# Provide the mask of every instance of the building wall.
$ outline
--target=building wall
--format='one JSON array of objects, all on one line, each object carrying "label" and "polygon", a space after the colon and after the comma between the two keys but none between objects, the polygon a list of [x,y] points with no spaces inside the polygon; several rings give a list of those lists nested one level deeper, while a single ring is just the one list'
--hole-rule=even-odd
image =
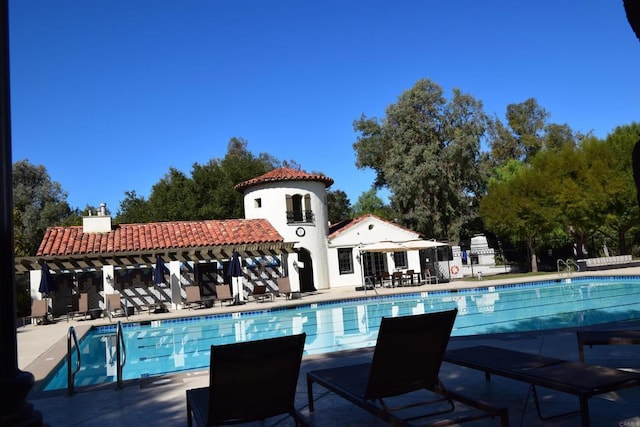
[{"label": "building wall", "polygon": [[[283,181],[256,185],[245,190],[244,199],[245,219],[267,219],[287,242],[299,242],[295,248],[305,247],[310,253],[313,264],[313,279],[316,289],[328,289],[330,285],[330,280],[327,263],[326,236],[328,232],[328,213],[326,203],[326,188],[323,182],[311,181]],[[287,210],[286,195],[310,195],[310,208],[314,215],[313,223],[299,223],[287,224]],[[287,268],[291,282],[292,290],[298,290],[300,281],[298,272],[299,262],[297,254],[291,254],[287,259]],[[304,236],[300,230],[304,230]]]},{"label": "building wall", "polygon": [[[328,244],[328,266],[332,288],[363,286],[363,276],[362,257],[359,249],[364,245],[387,241],[400,241],[417,239],[419,235],[374,217],[370,217],[334,237]],[[338,259],[338,248],[352,248],[353,273],[345,274],[340,274]],[[419,251],[407,251],[407,257],[408,269],[414,269],[416,273],[420,271]],[[393,253],[385,253],[386,261],[390,273],[394,268]]]}]

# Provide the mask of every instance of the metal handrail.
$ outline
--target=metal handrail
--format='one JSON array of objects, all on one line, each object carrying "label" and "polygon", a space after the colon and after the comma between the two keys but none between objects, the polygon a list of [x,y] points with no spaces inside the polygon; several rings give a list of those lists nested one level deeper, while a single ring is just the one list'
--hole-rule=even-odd
[{"label": "metal handrail", "polygon": [[575,267],[576,272],[580,272],[580,267],[574,260],[570,259],[563,260],[558,258],[557,263],[557,270],[559,274],[561,271],[561,265],[564,264],[564,269],[562,269],[570,274],[573,270],[572,266]]},{"label": "metal handrail", "polygon": [[122,388],[122,381],[123,383],[122,372],[124,367],[126,363],[126,346],[124,340],[122,325],[121,321],[118,321],[116,331],[116,352],[117,374],[117,387],[118,389]]},{"label": "metal handrail", "polygon": [[[74,394],[74,388],[75,376],[80,369],[81,365],[81,354],[78,341],[77,335],[73,326],[70,326],[67,335],[67,382],[68,384],[67,389],[69,397]],[[77,355],[76,366],[75,370],[72,370],[72,345],[75,345]],[[71,343],[73,338],[73,344]]]}]

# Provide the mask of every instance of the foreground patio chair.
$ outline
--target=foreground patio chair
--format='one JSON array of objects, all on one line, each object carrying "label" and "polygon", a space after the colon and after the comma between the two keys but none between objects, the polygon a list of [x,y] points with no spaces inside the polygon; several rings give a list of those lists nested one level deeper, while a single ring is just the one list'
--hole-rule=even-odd
[{"label": "foreground patio chair", "polygon": [[195,419],[197,426],[212,426],[234,424],[258,421],[288,413],[295,421],[297,425],[306,425],[303,417],[294,407],[296,389],[306,335],[302,334],[223,345],[211,345],[209,387],[186,390],[188,426],[192,426]]},{"label": "foreground patio chair", "polygon": [[[606,393],[640,385],[640,373],[618,370],[613,368],[568,361],[551,357],[482,345],[453,350],[446,352],[445,361],[466,367],[483,371],[487,380],[493,374],[530,384],[539,418],[543,420],[551,419],[580,413],[583,426],[590,426],[588,399],[594,396]],[[544,417],[541,412],[540,404],[536,390],[537,386],[574,395],[579,398],[580,410]]]},{"label": "foreground patio chair", "polygon": [[[392,425],[410,425],[411,421],[419,419],[421,425],[449,425],[489,417],[500,417],[503,427],[509,424],[507,409],[499,409],[447,390],[438,377],[443,357],[458,310],[441,312],[382,319],[372,361],[366,363],[312,371],[307,373],[309,411],[314,412],[313,382],[359,406]],[[472,409],[454,416],[454,401],[469,405]],[[427,413],[415,409],[432,405]],[[445,418],[437,416],[447,413]],[[408,399],[400,401],[403,396]]]}]

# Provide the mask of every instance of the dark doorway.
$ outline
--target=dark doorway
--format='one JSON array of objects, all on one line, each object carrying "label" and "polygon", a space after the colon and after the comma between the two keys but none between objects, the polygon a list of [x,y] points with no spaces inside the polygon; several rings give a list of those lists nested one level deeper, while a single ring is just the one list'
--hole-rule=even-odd
[{"label": "dark doorway", "polygon": [[309,251],[304,248],[300,248],[298,255],[298,258],[304,267],[300,268],[299,267],[300,288],[301,292],[312,292],[317,290],[314,285],[313,272],[313,265],[311,257]]}]

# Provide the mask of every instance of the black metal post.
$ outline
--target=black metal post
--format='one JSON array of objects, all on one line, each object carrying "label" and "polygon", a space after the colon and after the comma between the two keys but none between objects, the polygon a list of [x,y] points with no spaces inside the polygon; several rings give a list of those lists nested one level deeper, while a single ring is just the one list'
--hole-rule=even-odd
[{"label": "black metal post", "polygon": [[17,355],[16,316],[16,289],[14,269],[12,176],[10,94],[9,71],[9,47],[8,0],[0,0],[0,350],[0,390],[4,391],[3,396],[0,400],[0,426],[43,426],[42,416],[27,400],[27,396],[34,383],[33,374],[18,370]]}]

